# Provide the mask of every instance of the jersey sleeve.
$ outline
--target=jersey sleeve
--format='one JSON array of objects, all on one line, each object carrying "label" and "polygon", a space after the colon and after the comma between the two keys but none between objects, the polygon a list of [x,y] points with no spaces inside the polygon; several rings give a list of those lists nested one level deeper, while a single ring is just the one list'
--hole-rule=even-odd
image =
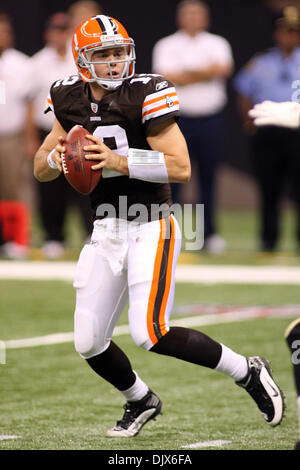
[{"label": "jersey sleeve", "polygon": [[173,84],[162,76],[160,76],[150,82],[147,88],[142,107],[142,123],[145,128],[146,134],[149,134],[151,128],[159,123],[167,120],[173,118],[177,121],[180,115],[179,108],[179,99],[175,88]]},{"label": "jersey sleeve", "polygon": [[[56,119],[57,119],[65,131],[68,132],[74,124],[72,120],[70,120],[74,111],[71,110],[74,103],[77,103],[77,108],[75,112],[79,112],[77,113],[80,114],[81,110],[80,104],[76,92],[75,93],[76,97],[74,97],[74,87],[79,81],[79,77],[74,75],[61,79],[57,80],[51,85],[50,92],[47,98],[44,112],[46,113],[53,110]],[[77,114],[76,116],[77,120],[78,118]]]},{"label": "jersey sleeve", "polygon": [[44,114],[45,114],[51,111],[54,113],[54,108],[53,103],[50,92],[49,93],[46,99],[45,103]]}]

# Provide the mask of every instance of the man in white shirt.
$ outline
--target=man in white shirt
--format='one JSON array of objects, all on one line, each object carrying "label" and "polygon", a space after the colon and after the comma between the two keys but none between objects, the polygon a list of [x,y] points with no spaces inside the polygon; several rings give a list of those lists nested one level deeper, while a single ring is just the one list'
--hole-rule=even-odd
[{"label": "man in white shirt", "polygon": [[[182,113],[179,124],[188,144],[193,166],[198,169],[199,180],[202,196],[199,202],[204,203],[204,247],[207,251],[220,253],[225,250],[225,242],[216,234],[215,211],[215,188],[216,174],[221,155],[222,124],[223,118],[222,113],[227,101],[226,90],[226,79],[232,74],[233,62],[230,44],[223,38],[208,32],[210,18],[208,7],[204,2],[196,0],[182,0],[177,7],[177,17],[178,31],[173,34],[158,41],[153,50],[153,69],[155,73],[163,74],[174,83],[178,92]],[[173,199],[178,199],[178,188],[173,184]]]},{"label": "man in white shirt", "polygon": [[0,221],[2,244],[1,253],[12,258],[22,258],[27,256],[29,241],[29,209],[24,197],[25,189],[27,190],[25,150],[24,129],[26,119],[29,88],[28,90],[29,59],[26,55],[13,48],[14,36],[11,19],[5,14],[0,14],[0,76],[1,90],[0,113]]},{"label": "man in white shirt", "polygon": [[[47,22],[44,35],[46,43],[45,47],[36,53],[31,59],[31,93],[32,103],[31,114],[27,128],[30,137],[31,147],[30,155],[33,155],[53,126],[54,117],[44,113],[47,95],[50,87],[57,79],[64,78],[72,74],[78,74],[74,63],[70,41],[70,20],[67,14],[59,12],[51,16]],[[92,215],[87,198],[75,191],[66,181],[63,175],[58,179],[45,185],[38,183],[39,207],[40,217],[45,234],[45,241],[42,250],[44,256],[52,259],[61,257],[64,252],[65,235],[64,230],[64,223],[69,205],[75,205],[79,210],[87,236],[92,231]]]}]

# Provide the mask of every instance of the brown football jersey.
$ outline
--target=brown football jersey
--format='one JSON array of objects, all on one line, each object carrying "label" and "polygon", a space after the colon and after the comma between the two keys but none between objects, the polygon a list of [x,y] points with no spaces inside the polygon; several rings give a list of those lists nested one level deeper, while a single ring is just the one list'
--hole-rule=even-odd
[{"label": "brown football jersey", "polygon": [[[52,109],[61,125],[67,133],[75,124],[81,125],[91,133],[98,137],[110,148],[120,155],[127,156],[128,148],[150,149],[147,138],[151,128],[157,124],[171,118],[177,120],[179,116],[179,104],[177,95],[173,84],[161,76],[148,74],[139,74],[126,81],[118,88],[108,93],[99,102],[92,96],[90,87],[76,75],[55,82],[52,86],[48,100],[49,106],[48,110]],[[110,214],[102,209],[114,207],[116,217],[135,219],[134,211],[128,209],[136,204],[141,204],[147,207],[148,213],[148,221],[168,214],[151,210],[154,206],[161,205],[168,206],[172,205],[170,184],[152,183],[130,178],[115,171],[103,169],[102,179],[90,195],[92,207],[96,218],[101,218]],[[140,216],[138,211],[135,216]]]}]

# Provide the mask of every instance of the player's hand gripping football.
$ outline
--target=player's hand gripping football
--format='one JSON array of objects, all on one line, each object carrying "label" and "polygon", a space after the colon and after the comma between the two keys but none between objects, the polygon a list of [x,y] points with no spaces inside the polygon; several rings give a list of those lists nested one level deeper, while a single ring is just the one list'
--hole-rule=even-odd
[{"label": "player's hand gripping football", "polygon": [[95,170],[101,169],[105,167],[109,170],[119,170],[120,164],[121,156],[117,154],[113,151],[101,141],[98,137],[91,135],[86,135],[86,139],[91,140],[94,144],[87,146],[83,147],[83,151],[96,152],[94,153],[90,153],[85,155],[86,160],[99,160],[101,163],[97,163],[91,167],[94,171]]},{"label": "player's hand gripping football", "polygon": [[64,154],[66,150],[64,146],[64,138],[61,136],[59,136],[58,139],[58,143],[55,147],[56,152],[52,155],[52,159],[54,163],[55,162],[60,172],[62,171],[62,161],[61,154]]}]

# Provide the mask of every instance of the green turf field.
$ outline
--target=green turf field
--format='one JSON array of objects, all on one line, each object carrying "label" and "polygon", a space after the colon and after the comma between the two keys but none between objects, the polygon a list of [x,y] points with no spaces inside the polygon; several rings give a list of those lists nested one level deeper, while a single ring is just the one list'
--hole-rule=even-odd
[{"label": "green turf field", "polygon": [[[105,433],[122,415],[123,397],[95,375],[77,354],[72,343],[6,350],[6,365],[0,365],[0,449],[52,449],[163,450],[170,449],[183,450],[186,445],[219,440],[228,442],[221,449],[292,449],[298,433],[295,392],[289,353],[282,337],[290,318],[268,318],[204,326],[200,330],[244,355],[262,354],[271,360],[275,376],[285,393],[288,406],[285,419],[279,427],[272,429],[264,421],[250,397],[227,377],[212,371],[138,349],[129,335],[117,336],[114,341],[128,353],[135,370],[163,400],[163,414],[154,422],[149,422],[138,437],[127,440],[106,438]],[[72,331],[75,298],[72,286],[69,282],[19,281],[0,280],[0,341],[32,337]],[[277,252],[270,254],[257,252],[257,217],[254,211],[222,211],[219,215],[220,232],[228,244],[227,252],[218,256],[208,255],[203,252],[182,252],[179,261],[185,263],[285,266],[299,266],[300,258],[294,238],[294,217],[290,210],[284,213],[282,237]],[[195,304],[244,306],[267,305],[300,305],[300,286],[260,285],[211,285],[177,284],[173,319],[178,317],[176,307]],[[85,236],[78,215],[70,210],[66,226],[68,247],[63,260],[76,260]],[[31,259],[42,259],[40,250],[43,236],[37,215],[33,214]],[[127,324],[126,310],[118,324]],[[18,439],[1,440],[1,436],[17,436]]]},{"label": "green turf field", "polygon": [[[146,425],[139,436],[128,440],[106,438],[105,433],[122,415],[123,397],[110,386],[99,379],[76,353],[72,343],[28,348],[7,350],[6,364],[0,365],[0,411],[1,415],[0,436],[18,436],[18,439],[0,440],[0,449],[64,449],[151,450],[180,449],[193,443],[220,440],[229,441],[222,449],[292,449],[297,436],[296,396],[293,381],[289,353],[283,339],[283,333],[291,319],[269,318],[200,327],[202,331],[244,355],[260,354],[270,359],[274,373],[287,398],[286,418],[279,427],[272,429],[264,421],[250,397],[227,377],[213,371],[141,350],[133,342],[129,335],[118,336],[115,340],[131,358],[132,365],[163,401],[163,415]],[[64,282],[18,281],[0,281],[0,339],[5,340],[71,331],[73,324],[74,294],[71,284]],[[175,306],[194,303],[244,305],[269,305],[300,304],[300,295],[298,286],[260,286],[232,285],[198,286],[178,283]],[[119,323],[127,323],[126,311]]]}]

